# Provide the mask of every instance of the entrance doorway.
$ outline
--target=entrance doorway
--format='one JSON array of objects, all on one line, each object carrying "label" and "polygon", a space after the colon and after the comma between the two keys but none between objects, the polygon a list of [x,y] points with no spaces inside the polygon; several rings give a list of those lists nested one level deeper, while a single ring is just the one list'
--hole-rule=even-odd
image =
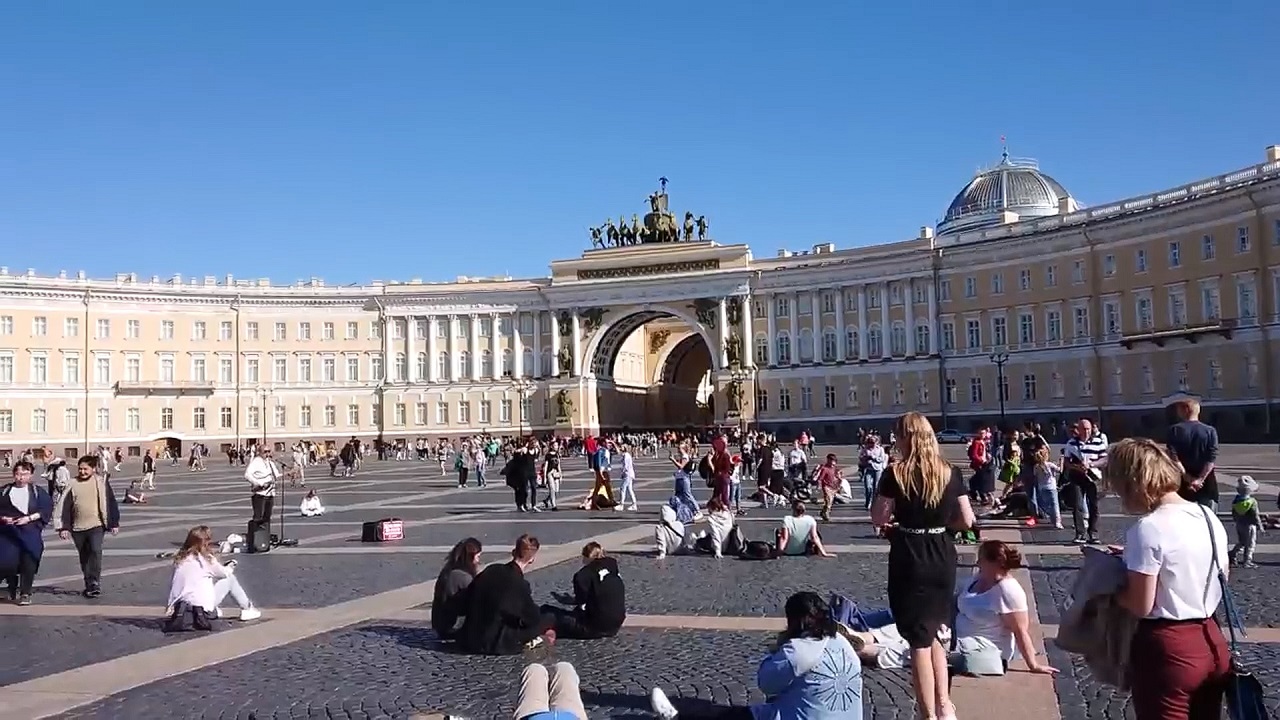
[{"label": "entrance doorway", "polygon": [[666,313],[647,312],[635,314],[619,321],[606,330],[591,360],[591,368],[596,379],[599,426],[602,431],[683,429],[689,427],[704,427],[714,423],[715,384],[713,378],[712,352],[702,334],[682,319]]}]

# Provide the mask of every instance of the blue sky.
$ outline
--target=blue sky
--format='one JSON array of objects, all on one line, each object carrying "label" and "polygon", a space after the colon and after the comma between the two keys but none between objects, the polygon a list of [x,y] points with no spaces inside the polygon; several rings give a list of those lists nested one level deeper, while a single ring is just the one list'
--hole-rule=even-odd
[{"label": "blue sky", "polygon": [[1260,162],[1265,145],[1280,143],[1280,100],[1272,90],[1280,58],[1265,29],[1280,26],[1280,3],[1265,0],[1212,3],[1102,2],[1040,3],[678,2],[445,2],[37,2],[7,3],[0,29],[0,266],[54,272],[267,276],[282,283],[314,275],[338,282],[499,274],[543,276],[551,259],[575,256],[588,245],[587,226],[642,211],[658,176],[667,176],[674,209],[708,215],[717,241],[749,243],[758,257],[827,241],[845,247],[904,239],[935,222],[975,169],[998,160],[1003,135],[1016,156],[1032,156],[1086,204],[1098,204]]}]

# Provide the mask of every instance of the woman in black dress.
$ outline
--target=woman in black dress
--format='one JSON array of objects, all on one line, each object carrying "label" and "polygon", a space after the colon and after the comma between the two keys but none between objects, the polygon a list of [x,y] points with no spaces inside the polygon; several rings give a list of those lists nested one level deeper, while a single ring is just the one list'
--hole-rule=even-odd
[{"label": "woman in black dress", "polygon": [[910,646],[914,688],[922,719],[929,720],[955,720],[955,710],[949,695],[946,647],[938,639],[939,630],[950,623],[956,583],[957,556],[950,530],[967,530],[975,523],[961,470],[950,465],[942,456],[934,430],[925,416],[912,411],[899,418],[895,426],[895,449],[900,459],[883,471],[872,513],[873,524],[887,528],[890,545],[888,576],[888,598],[896,626]]}]

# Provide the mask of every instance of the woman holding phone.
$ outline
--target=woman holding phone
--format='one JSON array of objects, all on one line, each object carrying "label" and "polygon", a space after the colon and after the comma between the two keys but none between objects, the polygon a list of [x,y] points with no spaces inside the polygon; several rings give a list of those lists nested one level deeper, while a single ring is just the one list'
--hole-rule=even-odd
[{"label": "woman holding phone", "polygon": [[240,608],[239,619],[243,621],[258,619],[263,614],[252,603],[236,578],[234,571],[237,562],[221,563],[214,554],[214,545],[209,527],[202,525],[191,528],[182,547],[174,557],[174,570],[166,614],[170,616],[178,602],[184,602],[193,607],[201,608],[208,613],[221,616],[220,604],[229,594]]}]

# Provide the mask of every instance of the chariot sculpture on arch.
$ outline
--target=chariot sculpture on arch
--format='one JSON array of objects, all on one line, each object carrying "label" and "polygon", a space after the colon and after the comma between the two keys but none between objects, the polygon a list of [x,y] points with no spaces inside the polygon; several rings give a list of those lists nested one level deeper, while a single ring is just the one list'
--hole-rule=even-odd
[{"label": "chariot sculpture on arch", "polygon": [[638,214],[633,213],[629,224],[624,213],[616,223],[610,216],[599,226],[588,228],[592,246],[599,249],[626,247],[643,244],[654,244],[697,241],[704,242],[709,240],[709,222],[705,215],[697,215],[691,211],[684,211],[682,222],[669,208],[669,197],[666,192],[667,178],[659,178],[660,189],[648,195],[649,212],[645,214],[642,222]]}]

